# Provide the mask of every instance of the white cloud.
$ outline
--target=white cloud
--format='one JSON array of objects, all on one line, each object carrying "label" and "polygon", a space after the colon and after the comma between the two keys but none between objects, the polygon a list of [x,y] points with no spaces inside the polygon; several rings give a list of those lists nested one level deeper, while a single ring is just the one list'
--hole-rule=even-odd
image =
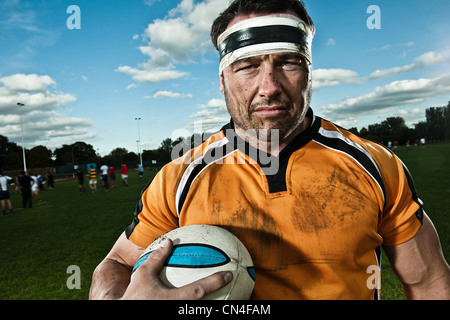
[{"label": "white cloud", "polygon": [[313,70],[312,81],[312,86],[315,91],[323,87],[335,86],[344,83],[353,83],[360,82],[358,75],[355,71],[343,69],[317,69]]},{"label": "white cloud", "polygon": [[166,98],[192,98],[192,94],[181,94],[176,92],[168,91],[157,91],[153,96],[153,98],[157,99]]},{"label": "white cloud", "polygon": [[[146,29],[144,38],[148,43],[138,49],[145,55],[150,57],[146,63],[141,63],[138,67],[120,66],[116,71],[131,75],[135,81],[154,83],[178,78],[186,76],[186,72],[176,70],[175,65],[182,63],[190,63],[210,50],[213,50],[209,35],[211,26],[213,21],[222,10],[228,5],[227,1],[219,0],[207,0],[196,3],[192,0],[183,0],[177,7],[169,11],[168,16],[163,19],[157,19],[150,23]],[[149,5],[153,3],[151,0]]]},{"label": "white cloud", "polygon": [[10,90],[13,91],[38,92],[42,92],[46,91],[49,86],[54,86],[56,85],[53,79],[47,75],[41,76],[34,74],[27,75],[23,74],[16,74],[0,78],[0,83],[1,83]]},{"label": "white cloud", "polygon": [[227,109],[225,100],[221,99],[210,99],[206,105],[204,104],[197,106],[198,111],[189,117],[192,118],[197,119],[186,128],[192,129],[196,132],[218,131],[225,124],[230,121],[230,117]]},{"label": "white cloud", "polygon": [[130,75],[135,80],[139,82],[157,83],[168,80],[180,78],[187,75],[187,73],[169,69],[167,68],[158,68],[151,70],[152,69],[145,70],[134,68],[127,66],[122,66],[117,69],[117,71]]},{"label": "white cloud", "polygon": [[382,70],[377,70],[369,75],[366,80],[374,80],[406,72],[410,72],[416,70],[424,68],[431,65],[444,63],[446,62],[450,62],[450,50],[442,52],[431,51],[425,53],[420,56],[415,58],[414,63],[400,67],[396,67]]},{"label": "white cloud", "polygon": [[[95,134],[88,131],[89,127],[93,126],[93,122],[87,119],[68,117],[59,113],[58,110],[76,101],[76,97],[70,94],[66,94],[61,92],[51,92],[50,87],[56,87],[56,82],[49,76],[45,75],[41,76],[34,74],[27,75],[23,74],[15,74],[0,78],[0,97],[0,113],[7,115],[0,118],[0,135],[6,136],[11,141],[21,144],[21,138],[22,134],[21,125],[21,120],[23,124],[23,129],[24,143],[27,148],[31,148],[40,144],[45,145],[50,148],[60,147],[64,140],[71,143],[77,140],[90,139],[94,138]],[[19,107],[17,103],[24,103],[24,106]]]},{"label": "white cloud", "polygon": [[148,6],[152,6],[154,3],[162,1],[160,0],[144,0],[144,4]]},{"label": "white cloud", "polygon": [[442,51],[443,52],[431,51],[427,52],[415,58],[412,64],[403,66],[373,71],[370,75],[361,78],[355,71],[344,69],[319,69],[313,70],[313,74],[312,78],[313,82],[313,89],[317,90],[324,87],[334,86],[346,83],[363,83],[393,76],[402,73],[410,72],[416,70],[422,69],[428,66],[450,62],[450,50]]},{"label": "white cloud", "polygon": [[392,82],[384,86],[375,88],[371,93],[357,97],[346,99],[338,103],[322,106],[321,108],[325,116],[333,121],[342,120],[361,115],[375,114],[387,112],[390,108],[416,104],[437,96],[450,93],[450,73],[448,73],[436,78],[430,79],[423,78],[415,80],[405,80]]},{"label": "white cloud", "polygon": [[328,40],[326,45],[328,46],[332,46],[336,45],[336,43],[335,39],[332,38],[328,39]]},{"label": "white cloud", "polygon": [[394,45],[388,44],[378,48],[373,48],[368,51],[382,51],[390,49],[396,47],[409,47],[414,46],[415,43],[413,41],[409,41],[409,42],[397,44]]}]

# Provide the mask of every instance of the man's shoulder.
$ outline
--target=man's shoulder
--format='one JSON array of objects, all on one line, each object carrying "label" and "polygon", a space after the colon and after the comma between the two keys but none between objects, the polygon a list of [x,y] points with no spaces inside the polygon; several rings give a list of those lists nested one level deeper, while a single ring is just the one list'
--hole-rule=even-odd
[{"label": "man's shoulder", "polygon": [[193,141],[187,139],[182,141],[173,148],[171,155],[171,161],[164,166],[161,171],[166,174],[175,175],[182,175],[184,171],[198,163],[201,162],[207,152],[222,144],[226,144],[228,141],[224,133],[225,127],[219,131],[211,134],[205,134],[202,136],[194,137]]},{"label": "man's shoulder", "polygon": [[392,151],[380,143],[363,138],[327,120],[323,120],[319,132],[320,138],[318,140],[328,147],[333,148],[348,154],[352,157],[360,160],[365,159],[370,161],[361,161],[361,163],[365,163],[366,167],[374,164],[378,171],[383,175],[390,175],[393,171],[397,170],[401,163]]}]

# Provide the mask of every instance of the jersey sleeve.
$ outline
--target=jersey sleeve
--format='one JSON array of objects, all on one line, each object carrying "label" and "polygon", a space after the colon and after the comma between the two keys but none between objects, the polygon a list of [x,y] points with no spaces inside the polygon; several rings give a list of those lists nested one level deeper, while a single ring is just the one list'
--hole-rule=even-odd
[{"label": "jersey sleeve", "polygon": [[175,207],[175,194],[176,187],[175,185],[176,179],[166,167],[161,170],[147,186],[142,193],[139,201],[136,207],[135,215],[131,224],[126,228],[125,233],[129,240],[140,247],[145,248],[153,242],[157,238],[163,234],[178,227],[178,219]]},{"label": "jersey sleeve", "polygon": [[383,211],[380,217],[378,233],[383,237],[383,245],[390,246],[401,244],[413,238],[421,227],[423,215],[422,206],[422,201],[418,198],[413,181],[412,177],[407,168],[398,157],[390,153],[388,159],[388,163],[383,163],[380,167],[382,171],[383,181],[385,185],[386,196]]}]

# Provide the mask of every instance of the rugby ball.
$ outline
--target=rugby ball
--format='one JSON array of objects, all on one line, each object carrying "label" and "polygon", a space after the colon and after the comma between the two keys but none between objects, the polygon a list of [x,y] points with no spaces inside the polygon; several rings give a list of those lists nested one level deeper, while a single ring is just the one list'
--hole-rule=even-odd
[{"label": "rugby ball", "polygon": [[229,271],[233,273],[233,279],[228,285],[205,297],[204,300],[249,300],[255,284],[255,271],[250,254],[240,240],[229,231],[220,227],[208,225],[190,225],[175,229],[163,235],[154,241],[143,253],[133,268],[133,272],[145,261],[153,251],[160,247],[162,243],[167,237],[173,241],[173,249],[162,270],[160,278],[165,285],[172,288],[186,285],[220,271]]}]

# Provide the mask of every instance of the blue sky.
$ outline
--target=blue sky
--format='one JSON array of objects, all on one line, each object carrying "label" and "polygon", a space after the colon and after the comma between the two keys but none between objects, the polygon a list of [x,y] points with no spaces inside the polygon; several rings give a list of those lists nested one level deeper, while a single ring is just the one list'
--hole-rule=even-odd
[{"label": "blue sky", "polygon": [[[42,144],[52,149],[79,141],[86,141],[104,156],[118,146],[136,152],[139,133],[142,149],[156,149],[163,139],[189,135],[195,130],[211,131],[218,129],[229,120],[223,96],[219,90],[218,57],[209,40],[210,22],[228,5],[228,0],[179,0],[175,1],[153,0],[70,0],[0,0],[0,134],[21,145],[20,119],[22,115],[26,148]],[[371,0],[348,0],[342,1],[304,0],[316,26],[316,36],[313,43],[313,74],[314,90],[311,105],[315,113],[346,127],[361,127],[382,121],[390,116],[403,116],[409,125],[425,120],[425,108],[447,104],[450,99],[450,0]],[[81,11],[80,29],[68,29],[67,21],[71,16],[66,9],[71,5],[77,5]],[[381,29],[369,29],[366,22],[371,17],[366,8],[376,4],[380,10]],[[17,102],[25,103],[25,107],[19,108]]]}]

